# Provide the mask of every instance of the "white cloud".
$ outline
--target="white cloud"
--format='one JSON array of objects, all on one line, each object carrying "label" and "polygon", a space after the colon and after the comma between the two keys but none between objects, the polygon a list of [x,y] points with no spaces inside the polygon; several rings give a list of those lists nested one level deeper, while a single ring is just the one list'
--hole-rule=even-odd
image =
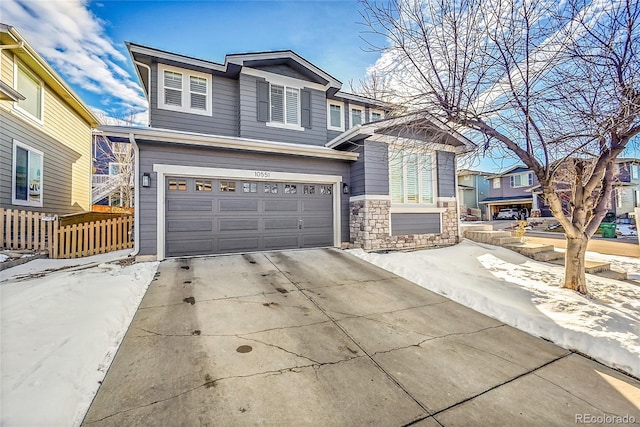
[{"label": "white cloud", "polygon": [[120,116],[141,113],[146,116],[147,103],[138,85],[123,67],[129,59],[115,48],[113,43],[106,35],[103,22],[88,10],[86,0],[46,1],[34,1],[2,0],[2,22],[15,28],[23,35],[30,45],[52,65],[71,86],[100,95],[100,105],[90,105],[96,110],[109,110],[109,115]]}]

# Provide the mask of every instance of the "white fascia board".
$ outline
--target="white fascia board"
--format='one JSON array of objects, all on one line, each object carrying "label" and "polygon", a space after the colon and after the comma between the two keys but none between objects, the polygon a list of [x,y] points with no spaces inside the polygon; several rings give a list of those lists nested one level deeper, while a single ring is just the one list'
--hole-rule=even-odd
[{"label": "white fascia board", "polygon": [[434,151],[442,151],[455,153],[459,152],[457,147],[445,144],[438,143],[408,138],[398,137],[382,134],[376,134],[368,138],[369,141],[375,141],[397,146],[400,148],[405,147],[417,147],[424,146],[425,150]]},{"label": "white fascia board", "polygon": [[315,74],[328,81],[327,87],[333,87],[338,88],[342,87],[342,83],[324,71],[292,51],[276,51],[272,52],[265,52],[242,54],[231,54],[226,56],[225,61],[225,65],[229,63],[244,66],[245,61],[277,59],[289,58],[302,65]]},{"label": "white fascia board", "polygon": [[389,104],[375,99],[340,91],[338,91],[332,96],[346,100],[354,101],[370,105],[371,106],[375,106],[383,109],[387,108],[387,110],[390,106]]},{"label": "white fascia board", "polygon": [[300,89],[305,88],[309,88],[321,91],[329,90],[330,84],[324,85],[309,81],[286,76],[279,74],[271,73],[266,71],[243,66],[241,73],[246,75],[263,78],[269,82],[274,84],[296,88]]},{"label": "white fascia board", "polygon": [[148,128],[137,128],[114,126],[102,126],[98,129],[106,136],[114,136],[128,138],[131,133],[138,140],[148,140],[160,142],[171,142],[208,147],[212,147],[270,153],[295,155],[302,156],[354,161],[358,159],[359,153],[344,152],[320,146],[316,146],[278,142],[203,134],[181,132],[172,130]]},{"label": "white fascia board", "polygon": [[189,57],[173,53],[155,49],[143,46],[127,43],[131,56],[136,53],[149,56],[199,67],[213,70],[221,72],[226,72],[227,67],[224,65],[204,60]]},{"label": "white fascia board", "polygon": [[325,147],[332,149],[340,145],[345,142],[349,141],[354,135],[362,134],[368,137],[374,134],[374,125],[358,125],[344,132],[325,144]]}]

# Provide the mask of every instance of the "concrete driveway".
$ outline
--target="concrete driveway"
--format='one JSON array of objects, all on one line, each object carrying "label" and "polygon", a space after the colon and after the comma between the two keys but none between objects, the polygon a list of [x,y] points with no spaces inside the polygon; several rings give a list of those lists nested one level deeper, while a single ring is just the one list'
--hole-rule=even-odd
[{"label": "concrete driveway", "polygon": [[338,425],[425,426],[452,425],[570,425],[585,417],[628,416],[640,422],[640,382],[462,306],[337,249],[317,249],[171,260],[164,261],[148,290],[107,375],[85,419],[83,425],[213,425]]}]

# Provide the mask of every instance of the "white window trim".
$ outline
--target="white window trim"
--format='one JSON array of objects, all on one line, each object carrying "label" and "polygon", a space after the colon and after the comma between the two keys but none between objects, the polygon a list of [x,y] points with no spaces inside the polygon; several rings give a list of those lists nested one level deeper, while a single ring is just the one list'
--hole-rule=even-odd
[{"label": "white window trim", "polygon": [[300,183],[332,184],[334,246],[341,247],[341,208],[342,186],[342,176],[336,175],[307,174],[261,170],[250,170],[186,166],[165,164],[153,164],[153,171],[157,173],[157,199],[156,212],[157,217],[156,240],[156,260],[165,260],[165,177],[170,176],[197,178],[203,178],[222,179],[226,178],[261,182],[272,181]]},{"label": "white window trim", "polygon": [[365,109],[363,106],[355,105],[349,105],[349,128],[351,128],[355,126],[353,123],[352,111],[350,110],[357,110],[361,112],[361,124],[366,124]]},{"label": "white window trim", "polygon": [[39,83],[40,87],[40,118],[34,116],[29,112],[19,106],[18,101],[14,102],[14,109],[22,115],[40,125],[44,125],[45,97],[45,88],[44,81],[34,73],[21,61],[14,54],[14,79],[13,86],[15,90],[18,90],[18,73],[19,67],[22,67],[24,71]]},{"label": "white window trim", "polygon": [[492,178],[492,189],[500,189],[501,187],[501,178]]},{"label": "white window trim", "polygon": [[[33,148],[14,139],[13,141],[12,158],[12,171],[11,184],[12,204],[15,205],[37,207],[43,207],[44,191],[44,153],[39,150]],[[18,147],[34,153],[40,155],[42,159],[42,174],[40,178],[40,202],[35,202],[16,199],[15,189],[16,163],[16,152]]]},{"label": "white window trim", "polygon": [[[301,101],[301,87],[298,85],[292,85],[290,79],[275,78],[271,78],[267,81],[269,84],[269,121],[264,124],[269,127],[279,128],[291,130],[302,131],[306,130],[301,125],[302,116]],[[283,88],[283,93],[284,105],[283,112],[285,123],[271,121],[271,85],[282,86]],[[298,124],[286,123],[286,92],[288,88],[291,89],[296,89],[298,92]]]},{"label": "white window trim", "polygon": [[[157,108],[160,109],[208,116],[212,116],[212,76],[208,74],[163,64],[158,64],[157,87],[157,100],[158,98]],[[168,71],[182,74],[182,87],[181,91],[182,101],[182,106],[165,105],[164,82],[164,71]],[[190,107],[190,76],[203,78],[207,81],[206,106],[206,110],[194,109]]]},{"label": "white window trim", "polygon": [[[431,157],[432,191],[432,202],[428,203],[422,202],[422,180],[418,178],[418,194],[420,201],[417,203],[411,203],[407,202],[407,189],[408,183],[406,177],[406,162],[404,159],[405,152],[403,152],[403,160],[402,164],[403,174],[403,195],[404,203],[393,202],[392,184],[391,177],[391,161],[388,162],[389,186],[389,194],[391,197],[391,208],[409,210],[407,211],[415,212],[417,208],[432,208],[437,206],[437,201],[442,198],[437,197],[437,159],[436,152],[430,150],[424,152],[414,153],[418,155],[418,170],[421,170],[421,166],[423,161],[423,156],[428,155]],[[402,152],[402,148],[394,148]],[[393,145],[388,148],[392,149]]]},{"label": "white window trim", "polygon": [[[344,124],[345,126],[344,119],[344,102],[337,101],[333,100],[327,100],[327,129],[335,131],[344,131]],[[341,107],[340,122],[340,126],[338,127],[332,126],[331,123],[330,106],[333,105]]]},{"label": "white window trim", "polygon": [[[510,188],[518,188],[529,187],[534,184],[533,183],[533,179],[532,172],[523,172],[519,173],[510,175]],[[526,177],[526,184],[520,185],[513,185],[512,182],[515,183],[515,177],[517,176]],[[531,179],[531,185],[529,182]],[[522,183],[522,179],[521,177],[521,181]]]}]

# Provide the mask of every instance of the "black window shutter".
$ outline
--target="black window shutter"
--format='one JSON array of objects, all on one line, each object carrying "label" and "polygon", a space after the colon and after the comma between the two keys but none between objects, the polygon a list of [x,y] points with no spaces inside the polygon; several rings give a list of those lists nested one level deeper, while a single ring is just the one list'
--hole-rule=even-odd
[{"label": "black window shutter", "polygon": [[257,121],[262,122],[269,122],[269,83],[265,81],[259,80],[257,82]]},{"label": "black window shutter", "polygon": [[301,123],[302,127],[307,128],[311,128],[311,121],[312,123],[311,116],[311,91],[308,89],[304,89],[300,91],[301,95]]}]

